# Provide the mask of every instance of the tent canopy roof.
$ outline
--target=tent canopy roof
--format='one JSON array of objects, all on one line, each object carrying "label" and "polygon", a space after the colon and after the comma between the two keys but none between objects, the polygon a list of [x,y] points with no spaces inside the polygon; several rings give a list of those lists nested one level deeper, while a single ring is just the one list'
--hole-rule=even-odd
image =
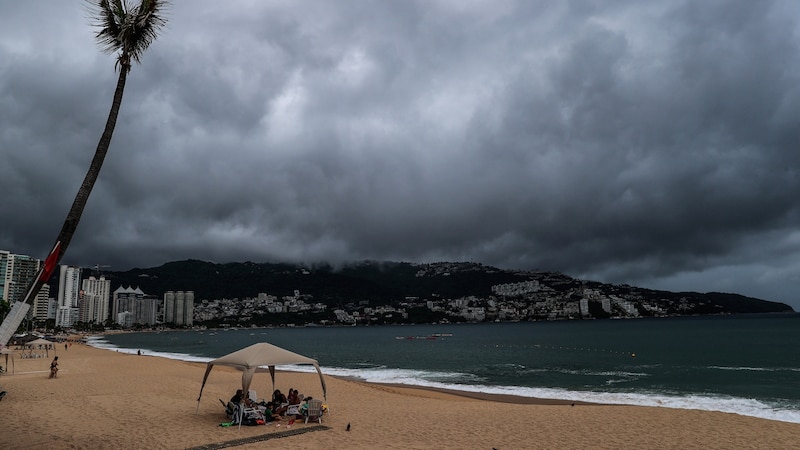
[{"label": "tent canopy roof", "polygon": [[303,364],[318,365],[317,361],[313,359],[281,348],[268,343],[257,343],[211,361],[207,364],[212,365],[223,365],[238,368],[241,370],[246,370],[260,366],[275,366],[280,365]]},{"label": "tent canopy roof", "polygon": [[281,348],[268,343],[257,343],[211,361],[207,365],[207,369],[205,373],[198,398],[198,408],[203,389],[214,365],[221,365],[235,368],[242,371],[242,388],[244,392],[248,391],[253,375],[264,370],[259,367],[268,367],[274,388],[275,365],[291,365],[302,364],[313,365],[319,375],[324,398],[327,397],[325,382],[317,361],[313,359]]}]

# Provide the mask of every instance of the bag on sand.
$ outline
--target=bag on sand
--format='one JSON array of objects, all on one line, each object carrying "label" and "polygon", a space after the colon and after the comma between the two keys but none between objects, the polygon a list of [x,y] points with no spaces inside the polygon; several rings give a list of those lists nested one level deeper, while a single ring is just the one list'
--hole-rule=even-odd
[{"label": "bag on sand", "polygon": [[263,420],[258,419],[249,417],[248,417],[244,419],[243,418],[242,425],[248,426],[252,426],[259,425],[258,421],[262,423],[260,424],[264,424]]}]

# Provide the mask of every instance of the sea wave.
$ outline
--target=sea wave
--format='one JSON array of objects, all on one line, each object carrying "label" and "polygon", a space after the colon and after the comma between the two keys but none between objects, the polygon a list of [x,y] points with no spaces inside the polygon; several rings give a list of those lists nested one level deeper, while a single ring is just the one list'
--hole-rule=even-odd
[{"label": "sea wave", "polygon": [[[324,372],[331,375],[356,378],[373,383],[398,384],[481,393],[510,395],[523,397],[587,402],[594,403],[646,406],[696,410],[716,411],[800,424],[800,410],[778,407],[755,400],[741,398],[691,395],[684,396],[674,395],[665,395],[658,393],[622,393],[577,391],[553,388],[538,388],[511,386],[494,386],[474,384],[449,383],[435,380],[438,376],[430,372],[391,369],[366,371],[352,369],[332,368],[324,368]],[[452,378],[463,379],[466,374],[452,374]]]},{"label": "sea wave", "polygon": [[560,373],[566,374],[588,376],[610,376],[630,378],[633,377],[645,377],[650,376],[650,374],[641,372],[613,371],[595,371],[583,369],[557,369],[556,371]]},{"label": "sea wave", "polygon": [[[136,354],[142,350],[136,349],[119,347],[109,342],[102,336],[89,336],[86,341],[87,345],[100,349],[109,350],[127,354]],[[154,356],[183,361],[206,363],[212,360],[211,358],[193,355],[183,353],[161,352],[146,350],[143,353],[150,356]]]},{"label": "sea wave", "polygon": [[784,372],[782,371],[796,372],[800,371],[800,368],[792,367],[772,367],[768,368],[762,367],[755,367],[733,366],[708,366],[708,368],[712,369],[730,371],[743,371],[766,372]]}]

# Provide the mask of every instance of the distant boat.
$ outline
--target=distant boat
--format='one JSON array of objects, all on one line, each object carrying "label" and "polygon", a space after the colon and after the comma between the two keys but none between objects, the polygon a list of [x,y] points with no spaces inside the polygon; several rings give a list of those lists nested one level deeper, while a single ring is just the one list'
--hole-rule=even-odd
[{"label": "distant boat", "polygon": [[453,335],[448,333],[444,334],[436,333],[438,334],[431,334],[423,336],[396,336],[395,339],[398,340],[435,340],[440,337],[451,336]]}]

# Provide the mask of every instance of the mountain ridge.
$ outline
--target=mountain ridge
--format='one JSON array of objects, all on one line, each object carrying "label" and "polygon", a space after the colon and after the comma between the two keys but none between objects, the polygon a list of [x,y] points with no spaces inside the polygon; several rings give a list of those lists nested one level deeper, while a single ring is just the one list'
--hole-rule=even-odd
[{"label": "mountain ridge", "polygon": [[84,269],[85,277],[101,274],[112,282],[112,291],[120,287],[139,287],[147,294],[162,297],[166,291],[194,291],[197,303],[204,300],[253,298],[261,292],[280,297],[293,295],[296,290],[317,302],[336,307],[362,302],[371,305],[395,305],[412,300],[441,300],[463,298],[489,299],[494,298],[508,299],[509,295],[498,295],[492,292],[492,286],[532,282],[543,289],[520,296],[510,296],[519,301],[566,303],[588,299],[592,301],[607,298],[629,303],[643,315],[793,312],[789,305],[732,293],[710,292],[674,292],[580,280],[557,272],[506,270],[471,262],[442,262],[425,264],[387,261],[360,261],[335,267],[328,264],[306,265],[301,264],[240,262],[218,263],[190,259],[168,262],[158,267],[133,269],[119,272],[100,272]]}]

